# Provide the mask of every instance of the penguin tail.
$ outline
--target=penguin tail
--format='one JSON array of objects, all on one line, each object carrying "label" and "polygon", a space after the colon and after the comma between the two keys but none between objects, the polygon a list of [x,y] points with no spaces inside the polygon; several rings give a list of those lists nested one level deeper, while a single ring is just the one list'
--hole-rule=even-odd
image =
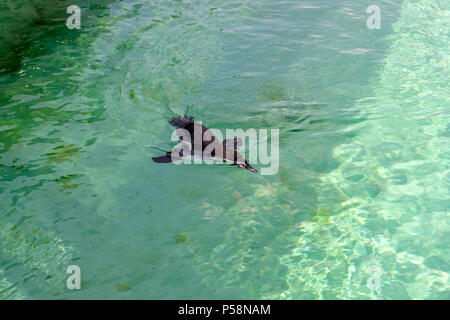
[{"label": "penguin tail", "polygon": [[172,118],[169,122],[171,125],[177,128],[184,128],[193,121],[193,117],[189,117],[186,115],[185,115],[182,117],[180,116]]}]

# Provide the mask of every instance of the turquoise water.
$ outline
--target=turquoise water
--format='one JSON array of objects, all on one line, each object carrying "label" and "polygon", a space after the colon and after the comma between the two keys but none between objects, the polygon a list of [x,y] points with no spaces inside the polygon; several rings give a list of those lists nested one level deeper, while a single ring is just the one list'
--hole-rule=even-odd
[{"label": "turquoise water", "polygon": [[[0,82],[0,297],[4,299],[223,299],[449,299],[450,116],[449,107],[449,2],[436,0],[374,1],[271,1],[267,0],[219,1],[76,1],[82,10],[80,30],[66,28],[66,9],[73,1],[5,1],[0,2],[1,47]],[[276,175],[264,176],[234,167],[199,165],[160,165],[150,159],[171,148],[169,120],[173,112],[183,115],[185,111],[211,128],[280,128],[280,169]],[[81,290],[68,290],[66,267],[77,264],[81,270]],[[381,8],[381,29],[368,29],[366,7],[375,4]]]}]

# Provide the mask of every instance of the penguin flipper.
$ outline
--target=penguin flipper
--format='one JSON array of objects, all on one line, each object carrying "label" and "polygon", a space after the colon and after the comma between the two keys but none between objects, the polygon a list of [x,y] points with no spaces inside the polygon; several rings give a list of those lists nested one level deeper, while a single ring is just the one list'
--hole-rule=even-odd
[{"label": "penguin flipper", "polygon": [[166,155],[157,157],[152,157],[152,160],[157,163],[171,163],[173,159],[172,160],[172,155],[176,156],[175,157],[175,160],[179,160],[184,156],[183,151],[183,149],[177,149],[179,148],[175,149],[171,152],[166,152]]},{"label": "penguin flipper", "polygon": [[172,158],[170,153],[167,154],[163,156],[156,157],[152,157],[152,160],[157,163],[168,163],[172,162]]},{"label": "penguin flipper", "polygon": [[241,139],[237,137],[233,139],[227,139],[223,140],[223,145],[224,147],[228,147],[236,149],[238,149],[236,148],[242,145],[242,139]]}]

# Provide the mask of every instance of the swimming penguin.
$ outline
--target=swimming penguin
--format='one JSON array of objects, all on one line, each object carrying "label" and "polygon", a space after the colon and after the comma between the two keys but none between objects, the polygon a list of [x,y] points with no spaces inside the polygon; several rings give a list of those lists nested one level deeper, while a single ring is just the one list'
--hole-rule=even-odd
[{"label": "swimming penguin", "polygon": [[[191,141],[183,141],[190,144],[190,155],[194,156],[196,155],[205,159],[206,151],[211,150],[209,159],[224,160],[222,161],[244,168],[253,172],[257,172],[257,170],[250,166],[244,156],[235,149],[243,143],[239,138],[232,139],[226,139],[221,142],[215,137],[211,130],[204,126],[199,122],[194,122],[192,117],[184,116],[180,116],[173,118],[168,122],[177,129],[184,129],[189,133],[188,138]],[[184,149],[177,149],[171,152],[167,152],[166,155],[152,158],[153,161],[159,163],[170,163],[174,154],[178,161],[182,156],[187,156],[187,154],[183,154]],[[193,142],[196,133],[201,134],[201,144]],[[185,138],[182,132],[177,130],[177,136],[181,142]]]}]

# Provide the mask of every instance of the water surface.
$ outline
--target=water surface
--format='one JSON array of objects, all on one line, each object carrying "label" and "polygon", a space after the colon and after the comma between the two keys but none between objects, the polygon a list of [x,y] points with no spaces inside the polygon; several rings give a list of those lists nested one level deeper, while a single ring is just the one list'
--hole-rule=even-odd
[{"label": "water surface", "polygon": [[[65,25],[67,1],[18,1],[1,4],[2,54],[0,73],[0,297],[4,299],[139,299],[247,299],[450,299],[449,282],[449,105],[448,2],[439,0],[399,1],[245,1],[78,1],[82,11],[81,30],[69,30]],[[151,157],[171,148],[169,120],[173,113],[187,112],[211,128],[280,128],[280,171],[274,176],[263,176],[229,166],[188,165],[182,166],[154,164]],[[82,272],[82,290],[66,289],[67,266],[79,265]],[[374,3],[381,7],[382,29],[368,30],[366,8]],[[366,286],[375,266],[380,270],[379,287]]]}]

